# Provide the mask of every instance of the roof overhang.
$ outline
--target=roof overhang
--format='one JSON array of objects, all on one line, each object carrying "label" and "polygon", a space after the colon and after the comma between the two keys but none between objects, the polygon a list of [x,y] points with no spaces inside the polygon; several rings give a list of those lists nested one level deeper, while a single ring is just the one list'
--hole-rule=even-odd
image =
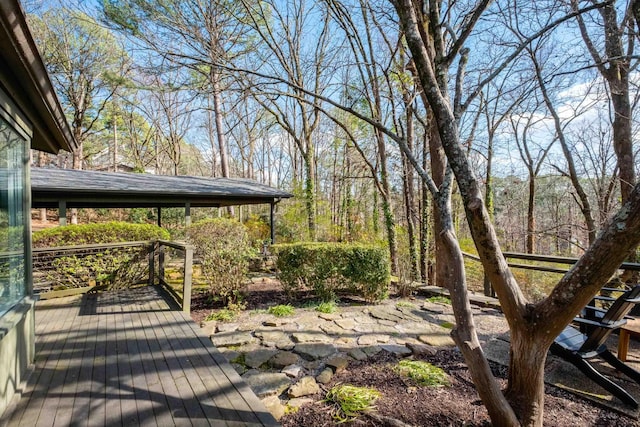
[{"label": "roof overhang", "polygon": [[[0,5],[0,84],[3,90],[9,95],[20,110],[21,114],[27,118],[33,128],[31,147],[38,150],[56,153],[61,149],[71,151],[75,147],[76,143],[45,67],[27,25],[24,13],[18,0],[1,0]],[[10,106],[2,106],[6,109],[11,110]]]},{"label": "roof overhang", "polygon": [[147,207],[215,207],[252,204],[271,204],[285,198],[291,198],[292,194],[251,180],[228,178],[214,178],[183,176],[168,176],[148,174],[102,172],[59,169],[31,168],[32,207],[36,208],[58,208],[61,202],[65,203],[66,208],[124,208]]}]

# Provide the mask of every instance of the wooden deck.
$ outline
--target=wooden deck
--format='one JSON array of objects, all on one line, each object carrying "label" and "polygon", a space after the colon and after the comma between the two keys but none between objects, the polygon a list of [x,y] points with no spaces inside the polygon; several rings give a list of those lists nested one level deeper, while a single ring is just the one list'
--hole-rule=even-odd
[{"label": "wooden deck", "polygon": [[23,394],[6,413],[0,425],[17,426],[118,426],[123,425],[176,426],[246,426],[279,425],[259,400],[191,319],[180,311],[172,310],[156,287],[145,287],[38,302],[36,309],[36,363]]}]

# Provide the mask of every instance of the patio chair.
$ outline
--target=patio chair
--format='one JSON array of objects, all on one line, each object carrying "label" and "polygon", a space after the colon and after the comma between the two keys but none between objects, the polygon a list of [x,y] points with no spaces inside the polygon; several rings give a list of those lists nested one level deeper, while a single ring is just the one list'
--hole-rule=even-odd
[{"label": "patio chair", "polygon": [[600,357],[616,369],[640,384],[640,373],[616,357],[607,349],[605,342],[611,333],[626,323],[625,317],[634,306],[640,302],[640,285],[637,285],[613,301],[608,310],[604,310],[589,306],[587,312],[587,317],[575,317],[574,322],[579,325],[584,325],[583,332],[577,328],[572,326],[566,327],[555,340],[551,347],[551,353],[568,361],[578,368],[589,378],[597,383],[625,403],[635,408],[639,407],[638,403],[628,392],[596,370],[588,361],[593,358]]}]

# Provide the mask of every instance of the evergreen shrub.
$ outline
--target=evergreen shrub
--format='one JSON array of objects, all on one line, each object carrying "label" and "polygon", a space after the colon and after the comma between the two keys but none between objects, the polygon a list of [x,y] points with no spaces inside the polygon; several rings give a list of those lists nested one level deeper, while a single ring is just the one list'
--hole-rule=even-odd
[{"label": "evergreen shrub", "polygon": [[388,296],[388,288],[390,281],[390,265],[387,250],[377,246],[358,244],[334,243],[293,243],[274,245],[271,250],[277,255],[277,266],[279,273],[279,278],[285,290],[290,296],[297,290],[306,288],[311,289],[324,301],[333,301],[338,293],[345,293],[362,297],[368,301],[380,301]]},{"label": "evergreen shrub", "polygon": [[241,223],[232,219],[220,218],[206,219],[193,224],[187,230],[187,240],[195,246],[194,255],[200,261],[202,275],[208,284],[213,298],[221,301],[227,306],[239,303],[246,285],[246,277],[248,270],[249,260],[254,254],[249,241],[246,229]]},{"label": "evergreen shrub", "polygon": [[162,228],[152,224],[133,224],[122,222],[109,222],[107,223],[102,223],[62,226],[43,230],[33,233],[33,244],[34,248],[49,247],[71,246],[89,244],[96,244],[169,239],[169,233]]}]

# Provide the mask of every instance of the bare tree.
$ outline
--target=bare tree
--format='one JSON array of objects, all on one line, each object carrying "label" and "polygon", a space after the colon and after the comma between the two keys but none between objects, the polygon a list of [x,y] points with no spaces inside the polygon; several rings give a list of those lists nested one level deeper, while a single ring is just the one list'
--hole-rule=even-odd
[{"label": "bare tree", "polygon": [[510,121],[514,137],[521,159],[525,165],[528,173],[527,228],[526,253],[532,254],[536,252],[535,247],[536,226],[535,213],[536,180],[548,154],[556,139],[539,144],[532,141],[531,134],[535,132],[536,125],[542,121],[543,117],[535,117],[539,106],[535,106],[531,112],[525,115],[514,115],[510,117]]},{"label": "bare tree", "polygon": [[[609,90],[613,112],[612,125],[614,146],[619,169],[620,190],[623,204],[627,201],[635,183],[635,168],[632,133],[632,108],[629,95],[630,87],[629,74],[631,70],[631,63],[634,53],[635,40],[638,34],[636,30],[637,18],[634,14],[639,2],[630,1],[624,9],[623,16],[619,19],[616,1],[604,2],[601,7],[586,15],[589,20],[593,19],[594,25],[588,25],[584,15],[578,13],[576,17],[582,37],[595,66],[606,82]],[[579,0],[571,0],[571,7],[574,12],[579,10]],[[597,36],[592,33],[602,32]]]},{"label": "bare tree", "polygon": [[[263,67],[272,68],[273,72],[283,76],[283,80],[288,83],[283,90],[284,98],[280,98],[279,93],[254,91],[257,100],[264,109],[268,111],[282,129],[290,136],[301,156],[304,168],[304,188],[309,238],[315,241],[317,232],[317,183],[316,144],[314,140],[321,118],[318,99],[297,89],[299,87],[309,87],[313,93],[323,94],[329,78],[329,66],[331,62],[329,27],[329,22],[325,13],[317,7],[310,6],[307,2],[291,1],[282,3],[269,1],[257,3],[242,2],[254,30],[260,39],[266,56]],[[310,54],[305,56],[308,46]],[[311,21],[310,16],[314,16],[315,21]]]},{"label": "bare tree", "polygon": [[[465,209],[469,226],[485,271],[494,286],[511,331],[509,378],[505,397],[495,382],[478,342],[466,292],[466,282],[460,249],[449,222],[450,207],[443,206],[443,249],[449,254],[452,302],[456,319],[456,327],[452,335],[464,355],[479,393],[495,425],[542,425],[544,364],[548,349],[553,340],[608,279],[625,257],[628,250],[640,241],[640,212],[636,211],[640,200],[640,187],[631,192],[628,202],[603,231],[576,265],[565,275],[547,298],[534,305],[529,304],[507,266],[481,194],[481,189],[461,142],[456,114],[456,102],[449,99],[446,77],[453,60],[463,52],[462,48],[477,22],[489,6],[490,1],[481,1],[465,12],[463,22],[455,36],[445,40],[446,32],[440,27],[443,2],[426,2],[423,8],[410,0],[398,0],[392,2],[397,12],[416,67],[416,72],[434,116],[442,145],[456,178]],[[399,141],[403,150],[408,151],[403,141]],[[414,158],[414,167],[422,169]],[[422,179],[430,179],[428,175],[421,173]]]}]

